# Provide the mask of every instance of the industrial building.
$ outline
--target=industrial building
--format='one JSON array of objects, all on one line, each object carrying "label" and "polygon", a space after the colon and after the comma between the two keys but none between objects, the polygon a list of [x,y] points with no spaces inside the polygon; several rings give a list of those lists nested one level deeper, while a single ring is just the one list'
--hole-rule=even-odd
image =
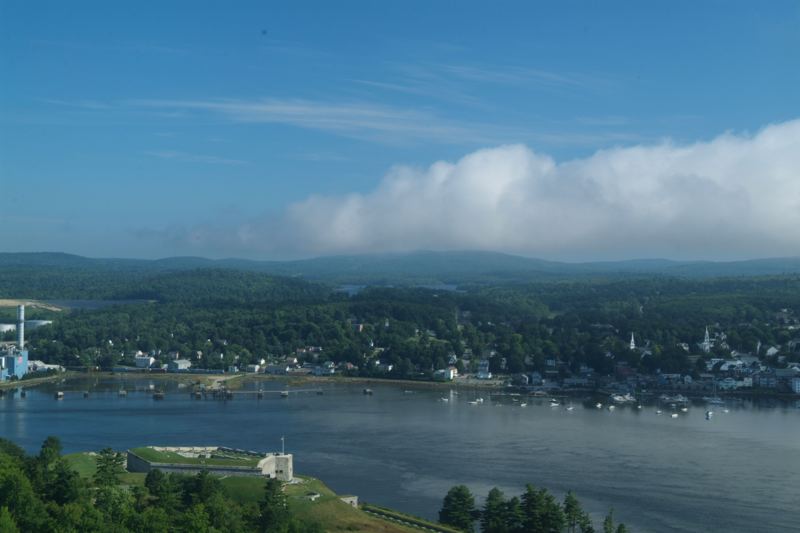
[{"label": "industrial building", "polygon": [[4,381],[12,378],[21,379],[28,371],[28,352],[25,348],[25,309],[24,305],[18,306],[16,332],[17,330],[17,344],[5,346],[0,353],[0,381]]}]

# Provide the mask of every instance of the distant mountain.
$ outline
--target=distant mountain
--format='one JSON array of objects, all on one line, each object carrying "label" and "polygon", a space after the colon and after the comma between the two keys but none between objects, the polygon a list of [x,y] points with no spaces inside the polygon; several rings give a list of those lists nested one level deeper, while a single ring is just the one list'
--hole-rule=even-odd
[{"label": "distant mountain", "polygon": [[591,277],[616,277],[657,275],[693,278],[800,274],[800,257],[762,259],[726,262],[698,261],[675,261],[660,259],[574,263],[549,261],[500,253],[467,251],[441,252],[422,251],[405,253],[335,256],[289,261],[260,261],[230,258],[215,260],[198,257],[174,257],[155,260],[121,259],[96,259],[61,253],[0,253],[0,270],[41,269],[62,269],[87,271],[153,273],[212,268],[259,272],[340,284],[378,284],[382,285],[491,283],[577,279]]}]

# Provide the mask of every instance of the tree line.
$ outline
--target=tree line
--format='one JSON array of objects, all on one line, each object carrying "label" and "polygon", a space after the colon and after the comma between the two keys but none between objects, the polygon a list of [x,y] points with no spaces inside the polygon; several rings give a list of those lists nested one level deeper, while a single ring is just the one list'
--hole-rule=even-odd
[{"label": "tree line", "polygon": [[[450,489],[444,499],[439,515],[439,522],[469,533],[474,533],[476,521],[482,533],[595,533],[596,529],[589,515],[583,510],[579,501],[571,491],[566,494],[563,502],[558,502],[554,496],[545,489],[538,489],[529,483],[520,497],[507,498],[501,490],[494,488],[489,491],[482,508],[477,508],[473,494],[466,485],[457,485]],[[622,523],[614,525],[613,509],[606,516],[602,524],[602,533],[628,533],[628,528]]]}]

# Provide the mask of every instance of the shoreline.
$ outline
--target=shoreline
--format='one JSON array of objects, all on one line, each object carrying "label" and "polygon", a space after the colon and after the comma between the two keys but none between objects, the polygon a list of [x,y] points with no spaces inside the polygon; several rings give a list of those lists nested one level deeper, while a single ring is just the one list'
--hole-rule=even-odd
[{"label": "shoreline", "polygon": [[[299,384],[386,385],[390,385],[412,389],[446,390],[451,389],[492,391],[525,395],[532,395],[534,391],[516,386],[507,386],[500,382],[456,379],[452,381],[431,381],[336,375],[332,376],[296,375],[279,375],[244,373],[226,374],[139,372],[117,372],[109,371],[83,372],[69,371],[63,374],[21,381],[0,383],[0,389],[33,386],[63,378],[68,379],[80,377],[99,376],[121,379],[128,378],[153,379],[205,385],[213,390],[224,386],[234,390],[240,388],[242,384],[254,382],[283,382],[291,386]],[[746,391],[718,391],[717,395],[723,399],[737,399],[741,400],[770,399],[785,401],[800,401],[800,395],[782,392],[765,390],[750,390]],[[562,389],[546,391],[545,397],[607,397],[612,393],[603,389]],[[691,391],[667,389],[649,389],[639,394],[648,398],[654,398],[662,394],[682,394],[692,401],[701,399],[713,393],[709,391]]]}]

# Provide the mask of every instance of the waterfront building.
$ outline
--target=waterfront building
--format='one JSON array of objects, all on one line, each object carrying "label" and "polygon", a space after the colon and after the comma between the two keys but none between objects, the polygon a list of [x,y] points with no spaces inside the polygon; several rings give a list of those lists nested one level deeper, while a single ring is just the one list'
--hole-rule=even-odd
[{"label": "waterfront building", "polygon": [[148,355],[137,355],[134,359],[136,368],[149,368],[155,363],[155,359]]},{"label": "waterfront building", "polygon": [[179,371],[186,371],[190,369],[191,365],[191,361],[184,359],[177,359],[179,360],[169,361],[168,366],[168,371],[172,372]]},{"label": "waterfront building", "polygon": [[478,366],[477,379],[492,379],[492,374],[490,371],[490,364],[489,360],[484,359],[478,362]]},{"label": "waterfront building", "polygon": [[25,323],[25,309],[24,305],[19,305],[17,315],[17,344],[6,346],[0,353],[0,382],[13,378],[20,379],[28,373],[28,352],[25,348],[25,339],[24,335]]}]

